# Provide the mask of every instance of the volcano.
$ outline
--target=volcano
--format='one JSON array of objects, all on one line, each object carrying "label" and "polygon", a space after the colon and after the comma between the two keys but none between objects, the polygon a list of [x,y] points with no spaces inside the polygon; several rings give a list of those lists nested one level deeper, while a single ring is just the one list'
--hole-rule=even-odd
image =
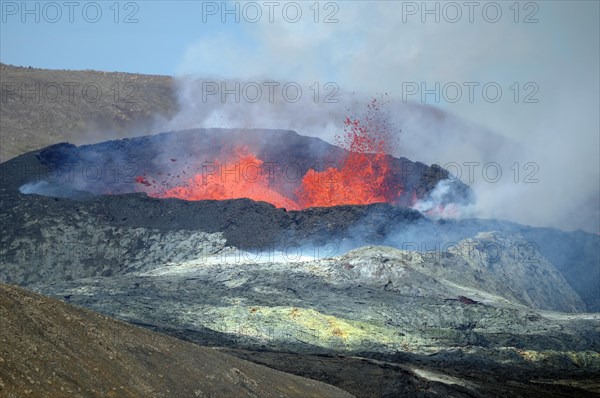
[{"label": "volcano", "polygon": [[[339,205],[360,205],[384,202],[400,206],[412,206],[416,201],[426,199],[439,181],[450,179],[449,172],[436,165],[429,166],[403,158],[396,158],[377,150],[373,142],[364,143],[367,137],[354,132],[347,150],[315,138],[301,136],[292,131],[199,129],[148,136],[77,147],[70,144],[57,144],[42,150],[38,156],[40,168],[19,181],[22,192],[66,196],[86,193],[98,195],[143,192],[152,197],[191,200],[217,200],[247,198],[266,202],[287,210],[298,210],[311,207],[329,207]],[[469,187],[453,179],[452,188],[442,205],[453,203],[466,204],[473,200]]]},{"label": "volcano", "polygon": [[[78,147],[69,143],[57,144],[3,163],[5,192],[20,193],[18,201],[38,195],[63,200],[58,207],[75,205],[105,214],[115,225],[157,228],[161,230],[191,229],[223,233],[229,244],[246,250],[273,245],[303,244],[310,240],[325,244],[333,239],[340,245],[348,245],[356,232],[372,243],[379,243],[396,227],[423,218],[420,212],[410,208],[417,200],[426,200],[440,181],[451,181],[449,190],[438,205],[465,204],[473,200],[471,189],[457,180],[449,180],[449,173],[440,167],[366,151],[374,146],[351,147],[354,152],[315,138],[302,136],[292,131],[257,130],[196,129],[106,142]],[[234,162],[220,163],[223,154],[237,157]],[[360,165],[368,166],[367,171],[353,172]]]}]

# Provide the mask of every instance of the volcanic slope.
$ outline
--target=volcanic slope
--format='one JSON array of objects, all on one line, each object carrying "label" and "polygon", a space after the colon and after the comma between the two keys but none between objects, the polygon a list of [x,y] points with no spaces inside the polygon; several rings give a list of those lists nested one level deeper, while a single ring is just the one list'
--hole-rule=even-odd
[{"label": "volcanic slope", "polygon": [[[0,134],[2,141],[0,148],[0,159],[3,161],[37,148],[64,141],[83,143],[96,141],[98,132],[102,132],[103,138],[131,136],[133,131],[148,131],[158,117],[169,119],[178,112],[175,81],[169,76],[148,75],[87,70],[55,70],[8,65],[0,63],[4,97],[0,109]],[[87,85],[97,87],[101,93],[98,99],[86,96],[82,88]],[[60,92],[56,99],[43,97],[55,92],[56,86]]]},{"label": "volcanic slope", "polygon": [[22,288],[1,284],[0,289],[0,396],[7,397],[27,396],[40,397],[220,397],[352,397],[349,393],[326,384],[277,371],[206,348],[110,319],[101,315],[32,293]]}]

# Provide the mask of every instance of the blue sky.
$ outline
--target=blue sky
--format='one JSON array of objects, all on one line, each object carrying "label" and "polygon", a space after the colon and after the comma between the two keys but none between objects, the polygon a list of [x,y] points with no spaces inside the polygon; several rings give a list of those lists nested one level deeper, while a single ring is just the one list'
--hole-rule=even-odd
[{"label": "blue sky", "polygon": [[[318,23],[314,23],[315,1],[279,2],[273,13],[274,23],[269,23],[267,2],[145,1],[126,1],[74,2],[72,23],[65,2],[9,1],[1,0],[0,61],[11,64],[56,69],[90,69],[166,75],[189,73],[230,78],[264,78],[326,82],[335,81],[345,90],[373,93],[386,91],[398,96],[402,95],[402,82],[426,82],[428,86],[437,82],[497,82],[502,85],[506,99],[514,82],[547,84],[536,96],[547,96],[547,101],[555,101],[556,91],[547,87],[561,81],[571,87],[581,85],[581,80],[596,84],[599,65],[599,1],[567,2],[524,2],[515,10],[512,2],[500,2],[502,15],[497,22],[486,21],[482,9],[493,2],[481,2],[473,12],[473,22],[467,19],[468,8],[461,7],[462,16],[456,24],[448,22],[455,12],[443,2],[428,2],[425,7],[439,7],[439,22],[423,8],[415,12],[414,7],[421,8],[424,2],[374,1],[320,2]],[[466,101],[455,104],[428,96],[424,101],[459,114],[473,114],[473,105]],[[497,117],[497,103],[488,111],[486,101],[481,101],[479,122],[486,121],[498,129],[504,129]],[[303,16],[296,24],[283,19],[283,7],[288,4],[300,4]],[[257,4],[263,14],[258,23],[247,22],[254,9],[244,10],[250,3]],[[240,22],[236,23],[233,15],[227,15],[223,24],[221,11],[235,8],[239,10]],[[533,107],[517,106],[509,110],[510,114],[530,113]],[[96,3],[102,14],[94,24],[85,19],[96,16]],[[520,126],[530,126],[535,119],[519,119]],[[329,13],[338,23],[323,23]],[[128,15],[134,23],[125,23]]]},{"label": "blue sky", "polygon": [[[217,18],[207,18],[206,22],[202,22],[202,3],[194,1],[152,1],[120,2],[118,15],[112,1],[98,2],[102,15],[96,23],[87,22],[83,15],[83,5],[91,2],[80,2],[81,6],[73,7],[73,22],[69,21],[69,8],[60,6],[62,17],[55,22],[51,22],[57,15],[52,7],[44,10],[44,2],[39,2],[39,23],[35,21],[36,14],[26,14],[20,2],[2,1],[3,16],[0,41],[2,62],[19,65],[58,69],[90,69],[138,73],[171,75],[175,73],[186,49],[198,40],[216,35],[222,30],[244,42],[244,38],[239,34],[241,25],[236,23],[224,24]],[[95,6],[86,9],[90,21],[96,19]],[[14,15],[10,3],[17,4],[18,10]],[[35,2],[28,2],[29,10],[35,10]],[[21,17],[27,18],[23,24]]]},{"label": "blue sky", "polygon": [[[232,59],[221,56],[232,48],[248,58],[259,51],[264,65],[250,65],[257,73],[280,74],[273,66],[275,60],[290,70],[292,65],[300,65],[305,69],[311,62],[319,67],[313,73],[338,80],[344,68],[377,50],[386,55],[411,52],[424,56],[415,60],[403,59],[394,66],[419,67],[439,78],[440,73],[432,68],[432,64],[449,63],[451,68],[465,69],[467,63],[478,57],[477,65],[471,65],[468,78],[477,80],[490,76],[494,79],[514,80],[516,74],[539,71],[540,63],[560,62],[570,55],[576,57],[586,54],[593,60],[598,52],[590,49],[598,41],[598,2],[530,2],[538,5],[538,10],[521,8],[517,19],[524,21],[530,14],[540,22],[531,24],[513,23],[515,15],[508,2],[502,4],[502,17],[498,23],[487,23],[476,9],[474,21],[468,24],[466,14],[455,24],[441,22],[437,23],[429,16],[426,24],[418,23],[423,10],[402,20],[405,4],[420,6],[421,2],[378,1],[330,2],[336,4],[338,10],[321,8],[319,18],[323,19],[331,11],[340,22],[333,24],[311,23],[314,16],[313,1],[300,2],[304,14],[299,23],[285,23],[280,8],[274,10],[275,23],[268,23],[266,2],[258,2],[263,15],[258,23],[245,22],[242,8],[249,2],[230,2],[226,7],[239,6],[241,21],[237,24],[229,14],[226,23],[220,22],[223,2],[179,1],[142,1],[118,3],[119,13],[115,24],[115,1],[98,1],[102,15],[96,23],[87,22],[83,15],[83,7],[93,2],[75,2],[73,22],[69,22],[68,9],[58,0],[61,16],[54,24],[55,8],[46,6],[48,2],[2,1],[0,56],[2,62],[20,65],[61,69],[90,69],[155,74],[171,74],[194,71],[207,74],[243,74],[244,59],[240,57]],[[461,41],[472,47],[474,37],[484,44],[489,38],[498,59],[484,47],[460,48]],[[431,44],[447,34],[458,47],[448,54],[448,41],[439,46]],[[282,47],[299,45],[298,56],[281,52]],[[207,15],[203,22],[203,8],[208,10],[209,4],[218,8],[216,15]],[[191,60],[191,55],[197,47],[208,49],[206,53]],[[37,6],[40,22],[35,22],[36,15],[26,13],[24,8],[33,9]],[[513,43],[498,43],[498,35],[504,35]],[[128,14],[137,22],[125,23]],[[95,8],[91,7],[86,11],[94,17]],[[273,39],[280,39],[282,44],[278,46]],[[302,59],[309,54],[311,59]]]}]

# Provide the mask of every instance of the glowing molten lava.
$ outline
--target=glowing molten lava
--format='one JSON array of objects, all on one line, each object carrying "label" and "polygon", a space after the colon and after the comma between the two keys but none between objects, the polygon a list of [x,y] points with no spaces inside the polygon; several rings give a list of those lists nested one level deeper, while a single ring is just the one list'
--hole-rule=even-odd
[{"label": "glowing molten lava", "polygon": [[[263,162],[250,153],[246,148],[235,147],[233,157],[225,162],[212,162],[203,164],[203,173],[194,175],[185,186],[175,187],[164,192],[160,197],[171,198],[176,198],[188,200],[217,200],[247,198],[257,201],[263,201],[268,202],[280,208],[293,209],[298,209],[298,205],[292,200],[280,194],[269,186],[269,176],[261,173]],[[224,172],[215,173],[216,164]]]},{"label": "glowing molten lava", "polygon": [[366,126],[361,125],[360,121],[346,118],[345,123],[347,129],[342,146],[347,146],[349,153],[339,168],[331,167],[321,173],[310,169],[305,175],[300,188],[297,194],[302,207],[323,207],[350,204],[360,205],[381,202],[395,202],[401,193],[401,186],[395,184],[391,181],[389,160],[384,151],[384,142],[371,134]]},{"label": "glowing molten lava", "polygon": [[[234,147],[230,154],[220,156],[226,158],[213,162],[202,163],[202,172],[198,172],[186,181],[174,187],[156,186],[156,181],[140,176],[136,178],[140,190],[146,191],[149,196],[168,198],[177,198],[187,200],[219,200],[243,198],[268,202],[280,208],[295,210],[311,207],[324,207],[340,205],[361,205],[381,202],[396,203],[403,190],[398,178],[392,175],[390,162],[392,158],[385,154],[386,135],[374,127],[373,119],[367,117],[365,123],[347,118],[345,122],[345,135],[336,137],[338,144],[347,150],[347,155],[337,163],[337,167],[329,167],[323,171],[309,170],[302,176],[293,198],[279,192],[277,182],[270,173],[265,173],[265,164],[246,148]],[[372,111],[376,105],[374,100],[368,108]]]}]

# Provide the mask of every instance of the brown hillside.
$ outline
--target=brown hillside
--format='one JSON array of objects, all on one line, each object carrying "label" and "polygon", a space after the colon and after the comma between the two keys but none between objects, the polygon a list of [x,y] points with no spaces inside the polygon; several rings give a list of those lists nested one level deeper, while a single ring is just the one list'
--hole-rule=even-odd
[{"label": "brown hillside", "polygon": [[[66,141],[77,144],[88,143],[127,136],[148,134],[156,117],[171,118],[178,109],[173,78],[166,76],[160,76],[86,70],[82,71],[39,69],[0,64],[0,162],[4,161],[26,152],[60,142]],[[94,139],[101,134],[103,139]]]},{"label": "brown hillside", "polygon": [[208,348],[202,347],[143,329],[33,293],[19,287],[0,284],[0,396],[7,397],[245,397],[352,397],[348,393],[323,383],[277,371],[230,356]]}]

